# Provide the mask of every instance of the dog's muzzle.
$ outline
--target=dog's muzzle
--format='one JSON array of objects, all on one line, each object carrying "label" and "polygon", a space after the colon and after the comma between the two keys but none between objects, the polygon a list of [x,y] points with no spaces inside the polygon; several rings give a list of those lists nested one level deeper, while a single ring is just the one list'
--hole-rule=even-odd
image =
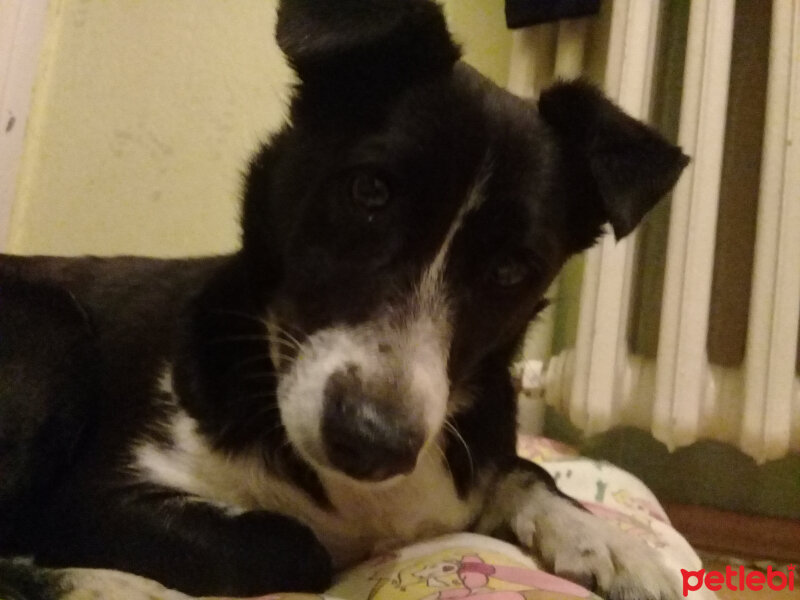
[{"label": "dog's muzzle", "polygon": [[352,478],[368,481],[381,481],[413,471],[425,439],[423,426],[404,406],[397,386],[387,383],[376,387],[365,385],[361,378],[357,367],[351,365],[330,375],[325,388],[321,431],[324,448],[331,465]]}]

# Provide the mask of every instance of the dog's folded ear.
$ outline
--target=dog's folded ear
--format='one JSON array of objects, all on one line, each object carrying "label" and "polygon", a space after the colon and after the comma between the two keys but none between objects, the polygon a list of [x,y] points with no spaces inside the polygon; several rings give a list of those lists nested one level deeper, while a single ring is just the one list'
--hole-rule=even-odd
[{"label": "dog's folded ear", "polygon": [[592,181],[591,187],[605,222],[610,223],[617,239],[627,236],[648,212],[675,184],[690,159],[678,147],[670,143],[653,129],[624,113],[591,84],[580,81],[558,83],[541,94],[538,105],[541,116],[564,140],[568,161],[584,165]]},{"label": "dog's folded ear", "polygon": [[304,85],[336,81],[340,90],[349,85],[366,85],[375,80],[390,79],[401,84],[409,77],[422,77],[451,69],[460,54],[459,48],[452,41],[441,8],[432,0],[280,0],[276,33],[277,42]]}]

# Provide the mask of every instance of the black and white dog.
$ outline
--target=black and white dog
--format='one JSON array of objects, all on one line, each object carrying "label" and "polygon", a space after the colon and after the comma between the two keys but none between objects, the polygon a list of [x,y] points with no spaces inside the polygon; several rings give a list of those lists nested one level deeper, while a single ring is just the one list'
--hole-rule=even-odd
[{"label": "black and white dog", "polygon": [[436,534],[467,530],[511,537],[539,556],[551,569],[619,600],[678,597],[677,574],[668,573],[648,547],[628,539],[559,492],[547,473],[515,456],[515,399],[507,367],[528,323],[544,306],[543,293],[568,257],[592,245],[608,222],[618,238],[625,236],[674,184],[688,159],[651,129],[627,116],[586,83],[558,83],[535,104],[513,97],[461,62],[439,7],[429,0],[282,0],[276,38],[298,76],[289,121],[252,160],[244,194],[241,250],[231,256],[183,260],[0,256],[0,545],[4,556],[33,555],[38,565],[112,568],[140,574],[195,595],[253,595],[275,590],[324,590],[333,571],[384,549]]}]

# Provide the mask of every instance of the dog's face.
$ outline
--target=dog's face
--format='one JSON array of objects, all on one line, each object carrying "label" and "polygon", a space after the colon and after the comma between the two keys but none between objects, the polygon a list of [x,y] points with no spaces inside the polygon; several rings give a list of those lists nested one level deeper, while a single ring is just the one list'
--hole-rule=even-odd
[{"label": "dog's face", "polygon": [[300,78],[291,109],[291,122],[253,162],[244,209],[244,252],[252,270],[269,292],[264,317],[269,324],[275,365],[279,373],[278,406],[290,442],[313,466],[369,481],[385,480],[412,470],[423,448],[437,440],[448,417],[468,406],[471,378],[489,357],[507,356],[543,304],[543,294],[568,256],[592,245],[607,222],[623,237],[674,183],[686,160],[679,150],[622,113],[587,84],[562,84],[545,93],[537,105],[511,96],[460,62],[438,6],[426,0],[339,0],[335,8],[310,0],[284,0],[279,13],[278,40]]}]

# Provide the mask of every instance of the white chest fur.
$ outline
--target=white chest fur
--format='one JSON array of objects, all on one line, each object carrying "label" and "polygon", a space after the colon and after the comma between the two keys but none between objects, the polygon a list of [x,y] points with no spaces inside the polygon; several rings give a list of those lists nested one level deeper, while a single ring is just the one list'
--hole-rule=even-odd
[{"label": "white chest fur", "polygon": [[462,530],[474,519],[480,504],[477,493],[467,501],[460,499],[440,455],[435,449],[422,456],[415,471],[401,480],[385,484],[358,484],[335,474],[322,474],[321,479],[333,508],[321,508],[302,491],[266,470],[261,456],[226,456],[212,449],[198,433],[195,422],[185,413],[179,413],[170,424],[172,444],[169,448],[143,441],[135,449],[135,469],[143,480],[181,490],[201,501],[217,504],[233,514],[251,510],[269,510],[292,516],[311,527],[330,552],[338,566],[345,566],[376,552],[414,540],[446,532]]}]

